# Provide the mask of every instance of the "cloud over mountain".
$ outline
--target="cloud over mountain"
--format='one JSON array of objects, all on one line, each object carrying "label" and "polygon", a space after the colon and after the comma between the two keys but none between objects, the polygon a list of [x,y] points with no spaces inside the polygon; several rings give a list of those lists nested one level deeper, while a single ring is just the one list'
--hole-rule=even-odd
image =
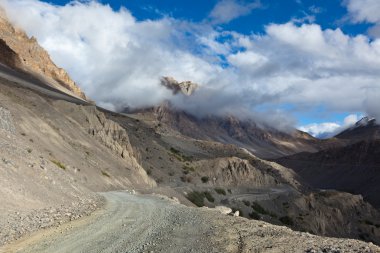
[{"label": "cloud over mountain", "polygon": [[[114,109],[154,105],[165,100],[170,100],[177,106],[198,114],[219,114],[238,111],[240,115],[259,117],[265,121],[273,120],[273,115],[282,115],[279,123],[286,125],[296,124],[291,113],[312,111],[315,107],[322,106],[332,112],[364,112],[379,117],[380,47],[380,39],[371,39],[364,35],[351,36],[343,33],[340,29],[323,29],[317,24],[295,24],[291,22],[280,24],[268,24],[263,34],[246,35],[214,28],[208,23],[196,23],[165,17],[160,19],[139,21],[125,8],[115,11],[108,6],[95,2],[74,2],[65,6],[57,6],[35,0],[3,0],[0,4],[6,11],[12,21],[26,30],[29,35],[34,35],[43,46],[48,50],[55,62],[66,69],[81,86],[87,94],[101,105]],[[172,76],[180,82],[190,80],[200,85],[199,89],[191,96],[175,95],[160,84],[161,76]],[[215,20],[219,17],[219,22],[227,22],[245,12],[238,11],[236,15],[227,18],[213,14]],[[284,109],[286,105],[292,105],[290,109]],[[219,9],[218,4],[213,11]]]}]

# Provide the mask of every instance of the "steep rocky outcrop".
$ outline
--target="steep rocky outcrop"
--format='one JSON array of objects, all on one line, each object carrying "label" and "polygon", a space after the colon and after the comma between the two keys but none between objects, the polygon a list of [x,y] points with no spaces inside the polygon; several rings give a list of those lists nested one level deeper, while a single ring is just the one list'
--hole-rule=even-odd
[{"label": "steep rocky outcrop", "polygon": [[201,173],[202,176],[207,176],[210,180],[210,184],[216,185],[227,186],[240,186],[263,187],[276,186],[279,182],[270,175],[265,173],[259,169],[251,165],[248,160],[244,160],[236,157],[232,157],[230,158],[219,158],[212,160],[202,160],[196,163],[195,164],[196,170]]},{"label": "steep rocky outcrop", "polygon": [[173,94],[176,94],[181,93],[188,96],[192,95],[198,87],[198,84],[194,83],[190,81],[179,82],[173,78],[171,77],[162,77],[161,80],[161,85],[173,91]]},{"label": "steep rocky outcrop", "polygon": [[56,66],[51,59],[49,55],[38,43],[34,37],[29,38],[24,31],[12,25],[8,20],[4,11],[0,9],[0,62],[14,69],[29,73],[35,77],[43,80],[50,85],[58,89],[67,93],[72,94],[86,100],[85,95],[72,79],[69,76],[65,70]]}]

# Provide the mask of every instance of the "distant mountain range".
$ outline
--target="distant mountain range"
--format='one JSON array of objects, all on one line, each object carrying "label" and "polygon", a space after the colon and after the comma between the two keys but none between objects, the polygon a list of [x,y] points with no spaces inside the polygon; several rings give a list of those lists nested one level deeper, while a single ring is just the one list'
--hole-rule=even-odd
[{"label": "distant mountain range", "polygon": [[371,203],[378,208],[380,207],[380,143],[380,127],[376,122],[376,120],[365,117],[350,128],[337,135],[335,138],[344,141],[348,145],[341,147],[329,148],[315,153],[309,152],[305,152],[277,159],[276,162],[292,169],[308,183],[314,187],[326,189],[336,189],[362,195]]}]

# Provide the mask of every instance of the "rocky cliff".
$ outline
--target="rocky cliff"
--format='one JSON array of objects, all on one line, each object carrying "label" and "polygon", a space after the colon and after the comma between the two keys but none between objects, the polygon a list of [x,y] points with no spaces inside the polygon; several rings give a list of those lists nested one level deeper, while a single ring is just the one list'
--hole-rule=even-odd
[{"label": "rocky cliff", "polygon": [[29,38],[24,31],[12,25],[8,20],[4,11],[0,10],[0,62],[14,69],[17,69],[21,71],[26,72],[52,86],[64,92],[81,98],[86,99],[85,95],[73,80],[72,80],[64,69],[57,67],[51,59],[49,55],[38,43],[34,37]]}]

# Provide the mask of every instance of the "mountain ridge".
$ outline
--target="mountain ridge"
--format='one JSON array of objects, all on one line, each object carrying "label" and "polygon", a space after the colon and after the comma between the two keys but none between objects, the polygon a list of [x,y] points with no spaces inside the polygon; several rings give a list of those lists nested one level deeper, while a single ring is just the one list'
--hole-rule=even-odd
[{"label": "mountain ridge", "polygon": [[45,49],[41,47],[35,37],[28,37],[24,31],[11,24],[6,15],[5,11],[0,9],[0,62],[13,69],[31,74],[35,78],[41,79],[44,83],[71,95],[85,100],[87,99],[84,93],[77,84],[73,81],[65,70],[56,66]]}]

